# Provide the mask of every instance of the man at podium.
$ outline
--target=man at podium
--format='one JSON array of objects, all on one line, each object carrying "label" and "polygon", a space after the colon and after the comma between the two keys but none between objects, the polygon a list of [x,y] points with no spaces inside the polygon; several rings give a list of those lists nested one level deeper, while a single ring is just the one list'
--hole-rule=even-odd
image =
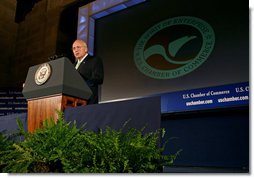
[{"label": "man at podium", "polygon": [[98,57],[89,55],[87,45],[83,40],[79,39],[75,40],[72,46],[72,50],[74,55],[76,59],[75,64],[75,68],[86,82],[89,87],[92,91],[93,93],[89,99],[87,104],[97,104],[98,102],[98,86],[102,84],[103,83],[104,75],[104,70],[102,60]]}]

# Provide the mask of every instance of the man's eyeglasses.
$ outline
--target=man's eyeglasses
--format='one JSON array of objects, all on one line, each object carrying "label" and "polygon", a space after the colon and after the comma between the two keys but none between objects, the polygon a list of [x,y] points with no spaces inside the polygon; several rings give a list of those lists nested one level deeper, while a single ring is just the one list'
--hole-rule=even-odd
[{"label": "man's eyeglasses", "polygon": [[72,50],[76,50],[77,49],[78,50],[82,48],[82,47],[86,47],[84,46],[75,46],[77,47],[72,47]]}]

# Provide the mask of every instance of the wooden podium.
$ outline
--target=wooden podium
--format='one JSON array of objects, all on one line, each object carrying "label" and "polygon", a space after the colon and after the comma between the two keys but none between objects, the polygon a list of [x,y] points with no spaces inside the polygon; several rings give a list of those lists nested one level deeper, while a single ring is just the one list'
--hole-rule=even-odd
[{"label": "wooden podium", "polygon": [[28,102],[28,131],[32,132],[36,129],[41,127],[42,121],[51,117],[56,121],[58,117],[57,111],[64,111],[65,108],[70,107],[82,106],[87,104],[87,99],[91,96],[92,92],[83,79],[75,69],[72,63],[66,57],[62,57],[53,61],[30,67],[27,76],[24,87],[22,92],[24,96]]}]

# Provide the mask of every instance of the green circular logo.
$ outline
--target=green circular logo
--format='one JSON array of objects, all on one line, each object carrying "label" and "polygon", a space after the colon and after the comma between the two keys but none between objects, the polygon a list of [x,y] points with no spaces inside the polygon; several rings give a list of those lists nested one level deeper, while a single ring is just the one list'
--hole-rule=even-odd
[{"label": "green circular logo", "polygon": [[176,78],[182,76],[191,72],[197,68],[203,63],[204,63],[212,51],[214,46],[215,41],[215,37],[214,32],[211,26],[206,22],[200,19],[195,17],[185,16],[181,16],[162,21],[148,29],[141,37],[137,42],[134,51],[134,60],[137,67],[142,73],[152,78],[159,79],[167,79]]}]

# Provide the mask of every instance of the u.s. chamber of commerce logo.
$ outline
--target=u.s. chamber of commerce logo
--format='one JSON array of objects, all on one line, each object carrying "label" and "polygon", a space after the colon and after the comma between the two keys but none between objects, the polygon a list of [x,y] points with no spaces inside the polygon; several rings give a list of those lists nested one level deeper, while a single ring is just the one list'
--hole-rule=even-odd
[{"label": "u.s. chamber of commerce logo", "polygon": [[35,82],[37,85],[41,85],[45,83],[50,77],[51,73],[51,67],[48,63],[44,63],[43,65],[42,63],[36,71],[35,76]]},{"label": "u.s. chamber of commerce logo", "polygon": [[166,20],[160,22],[156,24],[147,30],[141,37],[137,42],[134,51],[134,60],[137,67],[142,73],[152,78],[159,79],[167,79],[176,78],[187,74],[198,68],[201,64],[205,62],[212,51],[215,43],[215,35],[213,30],[211,26],[206,22],[201,19],[195,17],[187,16],[179,16],[181,17],[170,18]]}]

